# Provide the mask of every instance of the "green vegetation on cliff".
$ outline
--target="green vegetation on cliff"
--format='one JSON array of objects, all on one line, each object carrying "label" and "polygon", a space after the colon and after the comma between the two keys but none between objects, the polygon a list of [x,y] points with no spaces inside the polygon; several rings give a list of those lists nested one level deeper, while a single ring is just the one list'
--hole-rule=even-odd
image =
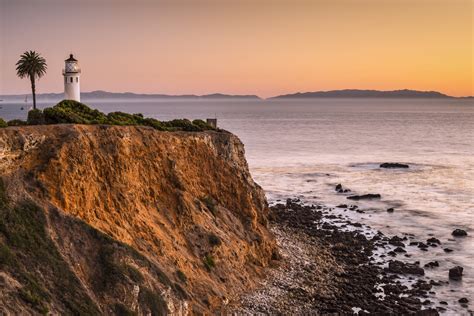
[{"label": "green vegetation on cliff", "polygon": [[[119,125],[148,126],[161,131],[191,131],[195,132],[209,130],[216,130],[214,128],[202,120],[197,120],[191,121],[187,119],[177,119],[170,121],[162,121],[152,118],[146,118],[141,114],[132,114],[121,112],[112,112],[107,114],[103,113],[96,109],[93,109],[82,103],[71,100],[64,100],[52,107],[46,108],[42,111],[38,109],[32,110],[28,113],[28,117],[27,122],[19,120],[12,120],[8,122],[8,126],[31,125],[54,124],[83,124],[92,125],[96,124],[113,125]],[[6,127],[7,125],[0,117],[0,127]]]},{"label": "green vegetation on cliff", "polygon": [[[13,299],[18,298],[35,313],[45,315],[58,310],[71,315],[97,315],[114,311],[118,315],[126,315],[129,310],[114,298],[109,299],[109,306],[98,306],[91,297],[58,249],[49,232],[47,214],[42,208],[32,201],[26,200],[14,204],[8,197],[3,180],[0,177],[0,270],[13,278],[20,286],[15,290],[4,288],[4,295]],[[164,315],[167,311],[166,303],[160,293],[148,284],[139,270],[123,261],[133,262],[149,272],[158,274],[158,280],[181,296],[186,297],[186,292],[177,284],[173,284],[160,269],[151,263],[131,247],[116,241],[81,221],[72,219],[64,219],[69,222],[68,227],[72,230],[85,232],[83,243],[89,238],[93,239],[93,244],[98,246],[97,254],[91,254],[96,272],[92,281],[95,294],[102,297],[121,297],[117,292],[121,293],[135,285],[140,285],[139,299],[142,310],[153,315]],[[60,216],[58,210],[50,210],[52,223]],[[5,285],[6,279],[0,275],[0,289]]]}]

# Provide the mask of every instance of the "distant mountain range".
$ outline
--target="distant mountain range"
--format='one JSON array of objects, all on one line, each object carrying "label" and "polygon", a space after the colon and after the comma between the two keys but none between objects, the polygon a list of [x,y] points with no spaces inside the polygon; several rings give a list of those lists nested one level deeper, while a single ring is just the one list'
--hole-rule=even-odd
[{"label": "distant mountain range", "polygon": [[372,90],[344,89],[346,90],[341,90],[321,91],[289,94],[277,96],[269,99],[295,99],[318,98],[456,98],[436,91],[431,91],[401,90],[386,91]]},{"label": "distant mountain range", "polygon": [[[287,94],[268,98],[269,100],[280,99],[300,99],[323,98],[416,98],[447,99],[458,98],[435,91],[399,90],[387,91],[350,89],[341,90],[321,91]],[[96,100],[113,100],[118,99],[137,100],[168,99],[205,100],[231,99],[238,100],[262,100],[256,95],[231,95],[218,93],[203,95],[177,95],[155,94],[140,94],[129,92],[119,93],[96,90],[98,91],[86,92],[81,93],[81,100],[85,101]],[[63,99],[64,93],[45,93],[37,95],[37,101],[59,101]],[[18,95],[6,95],[0,96],[0,100],[7,101],[15,101],[24,100],[26,96],[31,99],[31,94],[22,94]],[[472,96],[468,96],[463,98],[473,98]]]},{"label": "distant mountain range", "polygon": [[[259,100],[261,99],[255,95],[230,95],[217,93],[205,95],[177,95],[155,94],[140,94],[129,92],[119,93],[96,90],[98,91],[86,92],[81,92],[81,100],[87,100],[116,99],[146,99],[144,100],[153,99],[187,99],[192,100],[225,99]],[[64,95],[63,93],[45,93],[41,94],[37,94],[37,101],[50,101],[57,100],[59,101],[63,99]],[[26,95],[22,94],[20,95],[5,95],[0,97],[3,101],[22,100],[27,96],[31,98],[31,94]]]}]

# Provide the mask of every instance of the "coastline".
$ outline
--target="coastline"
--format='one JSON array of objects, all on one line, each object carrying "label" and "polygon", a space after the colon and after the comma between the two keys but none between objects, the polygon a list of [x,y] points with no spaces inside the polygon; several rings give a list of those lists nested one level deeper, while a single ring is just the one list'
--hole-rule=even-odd
[{"label": "coastline", "polygon": [[[229,305],[230,310],[242,314],[254,314],[258,313],[271,314],[350,314],[355,313],[437,315],[447,310],[444,301],[433,298],[437,287],[442,285],[445,281],[435,280],[428,281],[423,278],[424,270],[430,267],[421,267],[419,262],[405,263],[396,259],[397,255],[411,256],[405,248],[405,242],[409,238],[394,236],[390,238],[379,231],[371,231],[370,227],[335,214],[332,208],[322,205],[306,205],[298,199],[288,199],[285,204],[278,203],[270,207],[270,229],[276,237],[281,256],[278,266],[271,269],[267,277],[255,290],[245,294]],[[459,303],[466,314],[473,314],[468,303]],[[394,244],[398,245],[396,251],[390,250]]]}]

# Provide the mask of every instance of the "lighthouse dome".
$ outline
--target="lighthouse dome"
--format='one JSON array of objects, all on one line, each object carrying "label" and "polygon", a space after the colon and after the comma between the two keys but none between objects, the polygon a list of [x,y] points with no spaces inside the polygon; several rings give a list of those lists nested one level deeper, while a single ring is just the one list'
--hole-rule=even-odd
[{"label": "lighthouse dome", "polygon": [[80,72],[80,68],[79,67],[78,62],[73,56],[71,53],[69,58],[65,60],[65,72],[74,73]]}]

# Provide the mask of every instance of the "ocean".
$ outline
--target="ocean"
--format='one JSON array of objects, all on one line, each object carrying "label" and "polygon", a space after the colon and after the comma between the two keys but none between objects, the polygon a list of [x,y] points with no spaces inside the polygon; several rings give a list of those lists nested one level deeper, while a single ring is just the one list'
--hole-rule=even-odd
[{"label": "ocean", "polygon": [[[426,242],[431,236],[441,240],[442,245],[424,252],[415,247],[409,247],[412,258],[396,259],[412,262],[418,260],[422,264],[436,260],[440,263],[440,268],[426,269],[426,279],[448,281],[448,269],[457,265],[464,267],[463,281],[452,281],[447,285],[436,288],[437,298],[447,302],[448,313],[466,312],[456,300],[466,296],[472,303],[474,298],[474,105],[471,99],[315,99],[310,100],[274,100],[270,101],[212,100],[193,101],[179,100],[91,100],[86,103],[105,112],[116,111],[139,113],[162,120],[181,118],[218,118],[218,126],[239,136],[245,146],[247,159],[253,177],[265,190],[270,204],[291,197],[297,197],[306,202],[335,206],[339,204],[358,204],[366,213],[348,212],[344,214],[390,236],[412,236],[413,240]],[[339,183],[348,188],[355,194],[377,193],[382,195],[381,200],[352,203],[333,189]],[[0,116],[5,119],[25,118],[26,111],[19,108],[25,105],[1,102]],[[409,164],[409,169],[380,169],[379,164],[384,162],[396,162]],[[454,238],[450,233],[457,228],[465,229],[469,235],[464,238]],[[442,248],[450,248],[454,252],[446,253]],[[386,212],[387,208],[395,208],[393,213]],[[39,108],[53,105],[40,103]]]}]

